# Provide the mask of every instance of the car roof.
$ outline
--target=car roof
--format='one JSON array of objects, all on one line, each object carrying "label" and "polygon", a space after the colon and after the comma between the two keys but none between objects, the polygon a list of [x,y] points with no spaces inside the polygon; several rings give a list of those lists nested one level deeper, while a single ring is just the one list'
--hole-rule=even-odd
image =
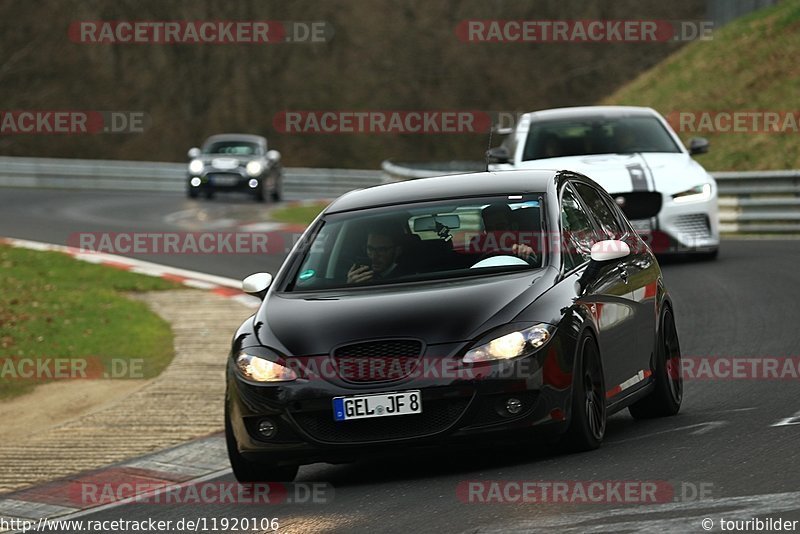
[{"label": "car roof", "polygon": [[639,116],[661,116],[653,109],[648,107],[628,106],[580,106],[576,107],[570,107],[549,109],[531,112],[528,114],[531,119],[542,120],[579,118],[586,117],[602,117],[609,118]]},{"label": "car roof", "polygon": [[204,141],[204,145],[214,142],[225,141],[242,141],[266,144],[266,139],[265,137],[252,134],[230,133],[223,133],[210,136]]},{"label": "car roof", "polygon": [[340,197],[329,205],[325,212],[330,213],[388,205],[467,197],[546,192],[563,176],[580,176],[555,170],[518,170],[514,171],[486,172],[452,175],[408,180],[375,186],[350,192]]}]

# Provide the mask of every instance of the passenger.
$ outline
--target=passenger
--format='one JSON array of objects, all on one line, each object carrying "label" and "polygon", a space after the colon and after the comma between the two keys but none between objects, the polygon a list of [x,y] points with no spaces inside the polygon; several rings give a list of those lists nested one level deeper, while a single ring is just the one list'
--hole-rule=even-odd
[{"label": "passenger", "polygon": [[534,264],[538,261],[534,249],[528,245],[519,242],[519,235],[512,222],[512,210],[506,203],[498,203],[489,205],[483,209],[481,214],[484,227],[484,233],[477,237],[470,245],[470,250],[477,250],[485,254],[508,252]]}]

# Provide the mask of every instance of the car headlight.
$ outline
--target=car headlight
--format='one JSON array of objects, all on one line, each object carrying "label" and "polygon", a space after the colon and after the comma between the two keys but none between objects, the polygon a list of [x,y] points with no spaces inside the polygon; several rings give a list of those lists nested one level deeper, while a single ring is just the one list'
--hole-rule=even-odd
[{"label": "car headlight", "polygon": [[531,327],[509,333],[494,339],[487,343],[474,348],[468,351],[463,358],[464,363],[476,363],[511,359],[530,354],[545,345],[552,336],[555,330],[554,326],[547,324],[538,324]]},{"label": "car headlight", "polygon": [[704,201],[711,198],[712,187],[711,184],[706,183],[672,195],[673,201],[677,203],[700,201]]},{"label": "car headlight", "polygon": [[191,173],[198,174],[202,172],[204,168],[204,164],[202,160],[198,159],[193,159],[189,164],[189,170]]},{"label": "car headlight", "polygon": [[256,382],[279,382],[292,381],[297,379],[297,375],[294,370],[289,367],[267,359],[249,354],[245,352],[241,352],[236,359],[236,366],[243,377]]},{"label": "car headlight", "polygon": [[259,161],[249,161],[246,166],[246,171],[248,175],[253,176],[257,176],[261,174],[264,169],[264,165]]}]

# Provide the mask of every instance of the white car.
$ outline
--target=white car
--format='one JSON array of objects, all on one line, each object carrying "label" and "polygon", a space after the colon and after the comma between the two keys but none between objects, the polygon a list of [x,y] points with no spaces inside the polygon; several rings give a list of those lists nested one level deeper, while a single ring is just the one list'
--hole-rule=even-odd
[{"label": "white car", "polygon": [[711,175],[690,156],[707,152],[709,144],[704,138],[693,138],[688,150],[665,119],[652,108],[613,106],[588,106],[545,110],[523,114],[502,145],[486,152],[490,171],[529,169],[564,169],[585,173],[609,192],[656,253],[690,252],[710,259],[717,256],[719,244],[717,184]]}]

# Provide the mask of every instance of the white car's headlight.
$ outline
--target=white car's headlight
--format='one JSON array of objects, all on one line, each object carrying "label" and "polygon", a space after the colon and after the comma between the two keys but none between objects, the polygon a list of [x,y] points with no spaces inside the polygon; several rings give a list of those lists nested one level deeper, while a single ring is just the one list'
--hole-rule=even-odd
[{"label": "white car's headlight", "polygon": [[711,198],[712,190],[711,184],[706,183],[672,195],[673,201],[677,203],[700,201],[704,201]]},{"label": "white car's headlight", "polygon": [[204,164],[202,160],[198,159],[193,159],[189,164],[189,170],[191,173],[198,174],[202,172],[204,168]]},{"label": "white car's headlight", "polygon": [[487,343],[474,348],[467,352],[463,358],[464,363],[476,363],[511,359],[530,354],[545,345],[552,336],[555,330],[554,326],[547,324],[538,324],[528,328],[509,333],[494,339]]},{"label": "white car's headlight", "polygon": [[297,379],[297,375],[294,370],[286,366],[245,352],[241,352],[236,359],[236,365],[240,373],[247,379],[257,382],[279,382],[292,381]]},{"label": "white car's headlight", "polygon": [[246,166],[246,172],[251,176],[257,176],[261,174],[264,169],[264,165],[259,161],[249,161]]}]

